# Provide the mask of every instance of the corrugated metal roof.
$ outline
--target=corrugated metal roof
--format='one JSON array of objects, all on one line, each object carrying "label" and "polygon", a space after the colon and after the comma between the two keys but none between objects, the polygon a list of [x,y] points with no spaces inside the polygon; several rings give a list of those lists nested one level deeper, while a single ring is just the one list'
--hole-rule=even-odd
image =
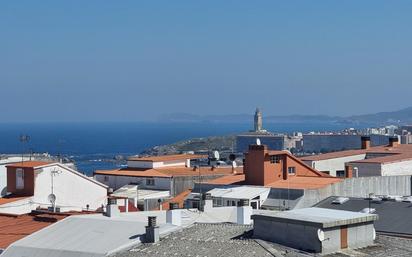
[{"label": "corrugated metal roof", "polygon": [[140,242],[141,236],[145,234],[145,227],[147,224],[147,215],[156,215],[160,215],[157,222],[160,226],[160,234],[169,233],[177,229],[177,227],[169,224],[165,224],[165,212],[159,212],[155,213],[153,212],[139,212],[112,218],[106,217],[102,215],[90,215],[72,216],[58,222],[23,239],[12,244],[2,255],[2,257],[19,257],[23,256],[42,257],[76,257],[80,256],[89,257],[100,257],[107,256],[121,250],[128,248]]}]

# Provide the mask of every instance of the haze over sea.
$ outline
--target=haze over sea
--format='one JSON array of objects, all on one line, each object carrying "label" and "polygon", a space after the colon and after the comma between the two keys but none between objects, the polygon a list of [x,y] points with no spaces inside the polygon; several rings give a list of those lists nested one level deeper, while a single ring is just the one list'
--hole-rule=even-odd
[{"label": "haze over sea", "polygon": [[[61,154],[74,160],[79,171],[91,175],[94,170],[115,168],[117,164],[113,160],[116,155],[130,156],[138,154],[145,149],[158,145],[168,144],[183,140],[199,137],[203,137],[234,134],[251,129],[251,123],[182,123],[137,122],[133,123],[29,123],[0,124],[0,154],[20,154],[24,150],[27,154],[31,150],[37,153],[47,152],[53,155]],[[296,123],[294,124],[265,124],[266,129],[273,132],[291,132],[298,131],[305,132],[343,129],[345,125],[319,123],[311,124]],[[30,135],[30,141],[23,146],[19,139],[21,134]]]}]

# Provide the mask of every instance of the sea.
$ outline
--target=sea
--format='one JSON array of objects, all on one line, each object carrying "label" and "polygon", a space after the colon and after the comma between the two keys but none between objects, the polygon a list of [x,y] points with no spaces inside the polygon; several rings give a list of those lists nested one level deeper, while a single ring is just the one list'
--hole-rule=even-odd
[{"label": "sea", "polygon": [[[174,123],[151,122],[115,123],[104,122],[106,123],[6,123],[0,124],[0,154],[17,154],[33,152],[64,156],[74,160],[78,170],[90,176],[95,170],[104,169],[112,169],[120,166],[117,156],[129,156],[139,154],[144,150],[155,146],[168,144],[187,139],[211,136],[232,135],[250,130],[252,125],[248,123],[221,123],[207,122],[185,123],[178,122]],[[318,131],[335,131],[343,129],[345,125],[324,123],[291,123],[287,124],[266,124],[265,128],[270,131],[282,133]],[[21,134],[29,137],[26,142],[20,142]]]}]

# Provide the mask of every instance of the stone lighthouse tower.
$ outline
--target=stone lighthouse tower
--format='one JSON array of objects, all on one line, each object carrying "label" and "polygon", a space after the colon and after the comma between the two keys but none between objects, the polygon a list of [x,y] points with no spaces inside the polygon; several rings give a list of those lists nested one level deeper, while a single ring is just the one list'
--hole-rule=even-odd
[{"label": "stone lighthouse tower", "polygon": [[262,113],[259,108],[256,108],[255,114],[254,117],[254,130],[255,132],[259,132],[263,131],[262,126]]}]

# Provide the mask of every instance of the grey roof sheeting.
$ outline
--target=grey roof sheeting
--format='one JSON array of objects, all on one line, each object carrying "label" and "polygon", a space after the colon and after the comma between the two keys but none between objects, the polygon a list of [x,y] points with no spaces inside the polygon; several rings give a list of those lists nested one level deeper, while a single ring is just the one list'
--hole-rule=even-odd
[{"label": "grey roof sheeting", "polygon": [[[396,234],[401,234],[412,235],[412,203],[404,202],[387,201],[373,202],[371,200],[371,208],[376,210],[375,214],[378,214],[379,218],[375,223],[375,227],[376,231],[381,232]],[[335,204],[331,202],[337,197],[335,196],[326,199],[322,201],[315,205],[316,207],[332,209],[338,210],[342,210],[353,211],[358,212],[365,208],[369,208],[369,201],[365,199],[361,198],[351,198],[346,202],[342,204]]]},{"label": "grey roof sheeting", "polygon": [[339,226],[346,225],[370,222],[377,220],[377,215],[371,214],[348,211],[328,209],[324,208],[313,208],[309,208],[297,209],[289,211],[253,215],[251,219],[264,219],[274,221],[286,222],[290,223],[299,224],[312,224],[319,227],[323,228],[327,228]]},{"label": "grey roof sheeting", "polygon": [[[148,221],[143,217],[140,219],[136,214],[132,214],[125,218],[110,218],[100,215],[85,215],[71,216],[49,226],[18,241],[9,246],[1,256],[8,257],[20,257],[25,256],[38,257],[104,257],[131,247],[140,243],[141,238],[145,233],[145,227]],[[166,234],[176,230],[178,228],[170,224],[160,224],[160,234]]]}]

